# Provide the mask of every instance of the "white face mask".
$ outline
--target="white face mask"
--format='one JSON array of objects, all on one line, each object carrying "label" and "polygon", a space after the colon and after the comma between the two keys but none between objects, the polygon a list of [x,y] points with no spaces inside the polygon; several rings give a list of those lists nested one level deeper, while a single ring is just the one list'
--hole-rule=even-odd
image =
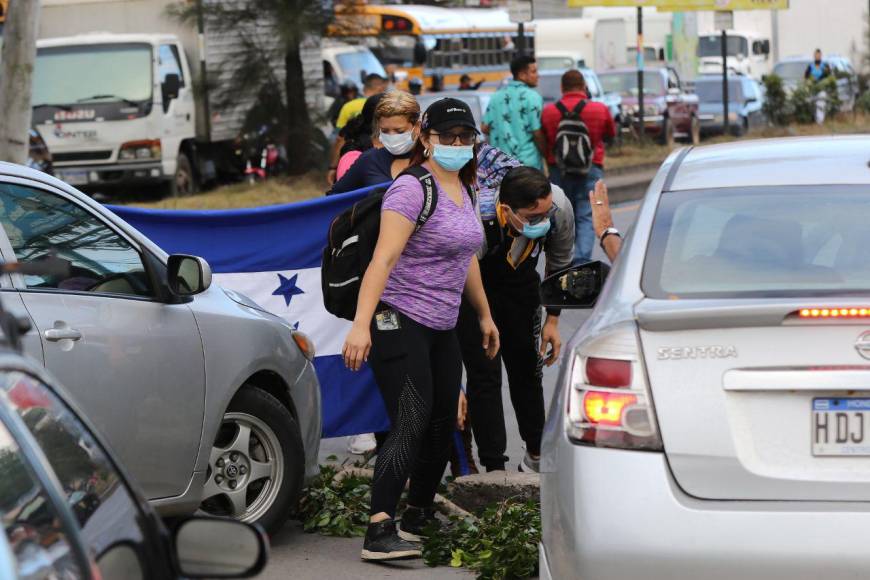
[{"label": "white face mask", "polygon": [[379,137],[380,141],[391,154],[396,156],[408,153],[413,147],[415,141],[412,130],[407,132],[396,134],[389,134],[381,133]]}]

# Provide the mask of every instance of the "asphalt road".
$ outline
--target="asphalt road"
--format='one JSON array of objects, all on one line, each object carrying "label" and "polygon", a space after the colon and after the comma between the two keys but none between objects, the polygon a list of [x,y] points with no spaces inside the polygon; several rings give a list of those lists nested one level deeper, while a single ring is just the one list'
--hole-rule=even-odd
[{"label": "asphalt road", "polygon": [[[331,538],[302,532],[300,523],[292,520],[277,534],[272,538],[272,550],[268,567],[259,578],[271,580],[325,580],[401,578],[405,580],[438,580],[450,578],[473,578],[473,573],[447,568],[428,568],[420,561],[410,561],[393,564],[374,564],[361,561],[359,555],[362,545],[362,539]],[[508,437],[509,469],[516,470],[524,452],[523,445],[518,434],[516,417],[511,406],[505,376],[503,397]],[[588,316],[588,311],[580,310],[563,311],[560,327],[564,342],[579,329]],[[639,202],[630,202],[614,207],[614,219],[616,227],[624,232],[633,223]],[[341,460],[346,458],[347,437],[322,440],[320,459],[323,464],[330,455],[336,455]],[[554,391],[558,370],[555,365],[544,370],[544,389],[547,408]],[[597,247],[593,259],[604,259],[603,253]]]}]

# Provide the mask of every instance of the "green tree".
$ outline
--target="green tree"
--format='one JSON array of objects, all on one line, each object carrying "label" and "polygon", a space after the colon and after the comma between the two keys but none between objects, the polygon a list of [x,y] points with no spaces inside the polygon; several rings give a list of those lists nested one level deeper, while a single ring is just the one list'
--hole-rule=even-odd
[{"label": "green tree", "polygon": [[766,91],[766,97],[763,106],[764,113],[769,121],[773,124],[779,126],[783,126],[789,123],[788,99],[783,85],[782,78],[772,73],[764,78],[764,83]]},{"label": "green tree", "polygon": [[[314,160],[312,142],[316,133],[306,103],[306,86],[303,71],[302,53],[305,42],[322,31],[325,19],[322,3],[316,0],[221,0],[208,2],[181,1],[170,9],[170,15],[192,26],[196,24],[200,5],[210,33],[224,35],[233,35],[239,40],[241,48],[227,62],[231,80],[223,87],[209,87],[223,104],[231,104],[243,97],[256,99],[258,105],[246,115],[249,125],[277,119],[278,133],[275,137],[286,143],[290,172],[296,174],[308,172]],[[273,68],[276,62],[283,62],[283,75]]]}]

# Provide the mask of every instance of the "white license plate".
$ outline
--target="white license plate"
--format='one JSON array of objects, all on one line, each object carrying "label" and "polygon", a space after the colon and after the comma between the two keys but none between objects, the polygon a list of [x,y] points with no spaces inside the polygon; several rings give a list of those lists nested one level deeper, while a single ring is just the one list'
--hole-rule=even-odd
[{"label": "white license plate", "polygon": [[70,185],[79,185],[85,184],[89,183],[87,171],[60,171],[58,175],[60,179]]},{"label": "white license plate", "polygon": [[811,430],[812,452],[813,456],[870,456],[870,398],[848,398],[815,398],[812,403]]}]

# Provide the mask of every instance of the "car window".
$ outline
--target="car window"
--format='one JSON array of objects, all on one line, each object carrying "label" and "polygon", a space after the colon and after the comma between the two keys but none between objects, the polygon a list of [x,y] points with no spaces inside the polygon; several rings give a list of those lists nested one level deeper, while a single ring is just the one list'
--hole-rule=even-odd
[{"label": "car window", "polygon": [[72,548],[72,541],[65,532],[56,506],[52,502],[36,476],[29,467],[19,447],[4,425],[0,423],[0,509],[4,531],[16,562],[18,578],[79,578],[83,576]]},{"label": "car window", "polygon": [[185,84],[183,71],[180,62],[177,45],[161,45],[159,51],[159,63],[158,67],[160,84],[164,83],[167,75],[172,74],[178,75],[182,88]]},{"label": "car window", "polygon": [[676,73],[673,69],[668,69],[668,88],[679,88],[680,84],[679,79]]},{"label": "car window", "polygon": [[83,540],[106,580],[114,578],[148,578],[145,567],[148,560],[144,543],[149,533],[137,501],[122,481],[120,474],[88,430],[51,389],[35,378],[20,372],[8,372],[0,376],[0,386],[40,446],[55,474],[80,527]]},{"label": "car window", "polygon": [[104,224],[99,218],[72,202],[57,195],[25,186],[0,183],[0,221],[9,239],[17,259],[23,262],[34,261],[53,253],[70,264],[70,270],[67,276],[25,276],[26,286],[31,289],[50,289],[141,296],[152,296],[151,284],[139,253],[126,240]]},{"label": "car window", "polygon": [[865,226],[870,219],[870,209],[865,188],[853,186],[829,186],[824,188],[800,186],[789,188],[724,189],[708,191],[669,192],[661,198],[643,273],[643,287],[648,296],[657,298],[783,296],[817,295],[821,293],[866,293],[870,288],[870,230]]}]

